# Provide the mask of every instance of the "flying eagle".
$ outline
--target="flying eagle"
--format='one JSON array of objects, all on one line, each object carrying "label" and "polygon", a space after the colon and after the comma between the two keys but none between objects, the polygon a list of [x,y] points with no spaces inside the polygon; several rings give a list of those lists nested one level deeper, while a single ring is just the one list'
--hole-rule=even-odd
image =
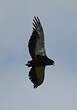
[{"label": "flying eagle", "polygon": [[32,25],[33,23],[33,31],[31,36],[29,40],[28,46],[30,55],[32,59],[33,60],[28,61],[26,65],[26,66],[31,67],[30,71],[29,72],[29,78],[32,82],[35,89],[36,88],[42,84],[44,80],[45,70],[45,66],[48,65],[54,65],[54,61],[53,60],[48,58],[45,51],[44,38],[44,32],[40,21],[38,17],[34,17],[33,21]]}]

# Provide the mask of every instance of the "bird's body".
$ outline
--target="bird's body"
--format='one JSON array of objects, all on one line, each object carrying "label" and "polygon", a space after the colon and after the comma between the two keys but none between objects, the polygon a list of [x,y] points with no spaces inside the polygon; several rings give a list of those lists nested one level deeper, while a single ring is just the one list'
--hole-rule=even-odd
[{"label": "bird's body", "polygon": [[40,21],[38,17],[36,17],[38,18],[34,17],[33,22],[33,31],[28,44],[29,51],[32,58],[33,59],[27,62],[29,63],[25,64],[29,67],[32,67],[29,73],[29,79],[33,82],[34,86],[34,88],[35,88],[42,84],[44,79],[45,66],[48,65],[53,65],[54,63],[54,61],[48,58],[46,55],[44,41],[44,34],[42,26]]},{"label": "bird's body", "polygon": [[54,63],[53,60],[49,59],[46,55],[44,56],[37,55],[35,58],[29,61],[28,61],[27,65],[28,67],[39,66],[43,66],[52,65]]}]

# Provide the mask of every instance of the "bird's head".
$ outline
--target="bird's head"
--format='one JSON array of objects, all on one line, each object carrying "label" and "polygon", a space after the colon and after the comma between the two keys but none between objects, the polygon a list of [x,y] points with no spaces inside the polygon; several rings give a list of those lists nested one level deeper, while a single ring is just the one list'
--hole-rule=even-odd
[{"label": "bird's head", "polygon": [[49,65],[54,65],[55,63],[51,58],[49,62],[51,64]]}]

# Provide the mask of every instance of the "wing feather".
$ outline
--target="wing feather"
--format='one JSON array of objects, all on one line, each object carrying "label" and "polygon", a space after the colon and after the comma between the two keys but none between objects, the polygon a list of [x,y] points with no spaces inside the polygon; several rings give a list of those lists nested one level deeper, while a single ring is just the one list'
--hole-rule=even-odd
[{"label": "wing feather", "polygon": [[32,25],[33,23],[33,31],[28,44],[30,54],[32,58],[33,58],[38,55],[45,56],[45,52],[44,39],[44,34],[42,26],[40,21],[38,17],[36,17],[38,18],[34,17],[33,21]]},{"label": "wing feather", "polygon": [[31,80],[34,85],[33,84],[34,88],[36,88],[42,84],[44,80],[44,78],[45,66],[38,66],[40,67],[35,66],[37,67],[32,67],[29,73],[29,79]]}]

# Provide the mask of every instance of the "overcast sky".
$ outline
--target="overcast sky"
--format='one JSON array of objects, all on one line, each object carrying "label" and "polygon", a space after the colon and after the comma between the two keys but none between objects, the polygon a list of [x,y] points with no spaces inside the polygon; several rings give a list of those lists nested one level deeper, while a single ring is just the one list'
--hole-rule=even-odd
[{"label": "overcast sky", "polygon": [[[0,0],[0,110],[77,110],[77,1],[75,0],[43,0]],[[41,86],[36,89],[33,88],[32,84],[28,78],[29,68],[25,67],[25,62],[27,62],[27,60],[31,59],[28,50],[28,46],[27,48],[28,41],[32,32],[32,22],[33,16],[38,16],[40,19],[44,30],[45,38],[45,44],[46,52],[49,58],[51,58],[56,61],[55,62],[55,66],[46,67],[45,72],[45,78],[44,82]]]}]

